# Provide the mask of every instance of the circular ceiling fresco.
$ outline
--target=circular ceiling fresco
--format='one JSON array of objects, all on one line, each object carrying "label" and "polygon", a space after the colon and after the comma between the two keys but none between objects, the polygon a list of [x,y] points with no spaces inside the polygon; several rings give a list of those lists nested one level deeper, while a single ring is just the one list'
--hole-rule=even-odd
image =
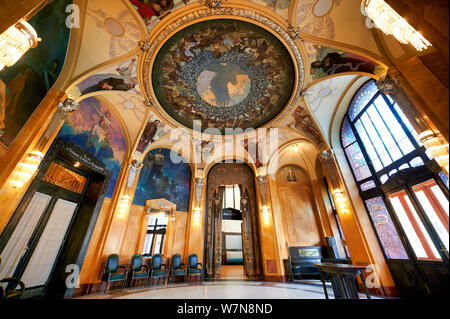
[{"label": "circular ceiling fresco", "polygon": [[152,83],[155,94],[160,104],[170,116],[183,125],[192,129],[195,121],[201,121],[202,129],[215,128],[224,133],[226,128],[241,129],[257,128],[267,123],[279,114],[290,100],[295,84],[295,68],[288,50],[274,35],[262,28],[244,21],[220,19],[222,20],[210,20],[192,25],[180,31],[169,39],[158,52],[152,71]]}]

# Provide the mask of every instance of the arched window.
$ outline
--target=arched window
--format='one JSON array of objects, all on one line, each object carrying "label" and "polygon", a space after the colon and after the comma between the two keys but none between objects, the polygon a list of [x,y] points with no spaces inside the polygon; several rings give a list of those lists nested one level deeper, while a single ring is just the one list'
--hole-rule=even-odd
[{"label": "arched window", "polygon": [[[401,275],[397,267],[392,266],[394,260],[397,266],[399,261],[414,262],[418,273],[430,273],[430,267],[426,268],[423,262],[429,261],[448,263],[449,237],[448,177],[434,166],[413,126],[397,103],[391,98],[378,91],[374,80],[370,80],[358,91],[352,101],[343,122],[341,132],[341,142],[360,192],[394,277],[401,281]],[[424,288],[434,285],[424,279]],[[397,285],[409,285],[405,282]]]}]

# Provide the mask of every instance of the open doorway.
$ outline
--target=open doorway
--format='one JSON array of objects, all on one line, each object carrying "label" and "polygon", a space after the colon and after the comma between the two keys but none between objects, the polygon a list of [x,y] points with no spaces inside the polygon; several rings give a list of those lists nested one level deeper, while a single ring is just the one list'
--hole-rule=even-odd
[{"label": "open doorway", "polygon": [[252,170],[245,164],[237,163],[221,163],[213,167],[208,175],[207,212],[205,238],[205,252],[206,278],[213,279],[256,279],[262,277],[262,268],[260,247],[258,211],[256,200],[254,177]]},{"label": "open doorway", "polygon": [[221,279],[245,279],[246,275],[244,265],[242,223],[242,213],[240,209],[241,193],[239,185],[224,185],[224,190],[222,216],[222,246],[222,256]]}]

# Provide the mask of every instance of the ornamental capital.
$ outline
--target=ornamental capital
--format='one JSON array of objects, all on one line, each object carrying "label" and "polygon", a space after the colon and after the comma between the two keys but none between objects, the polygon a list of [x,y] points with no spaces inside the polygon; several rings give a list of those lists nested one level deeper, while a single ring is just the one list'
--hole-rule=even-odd
[{"label": "ornamental capital", "polygon": [[72,99],[68,99],[63,102],[59,102],[58,106],[57,106],[59,111],[63,112],[65,115],[69,115],[76,111],[77,111],[78,107],[79,107],[79,103]]},{"label": "ornamental capital", "polygon": [[400,84],[399,80],[392,76],[388,74],[387,75],[379,79],[376,83],[377,88],[384,94],[387,95],[389,94],[397,88]]},{"label": "ornamental capital", "polygon": [[324,164],[331,160],[333,156],[332,151],[330,150],[327,150],[320,152],[318,156],[319,161],[323,164]]}]

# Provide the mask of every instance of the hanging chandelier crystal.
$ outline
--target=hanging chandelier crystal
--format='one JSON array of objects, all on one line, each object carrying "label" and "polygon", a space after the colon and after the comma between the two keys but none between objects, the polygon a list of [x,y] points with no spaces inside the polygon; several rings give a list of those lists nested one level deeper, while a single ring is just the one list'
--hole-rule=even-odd
[{"label": "hanging chandelier crystal", "polygon": [[16,25],[12,26],[0,35],[0,72],[5,66],[9,67],[13,65],[30,49],[36,47],[39,41],[41,41],[33,27],[27,22],[21,19]]},{"label": "hanging chandelier crystal", "polygon": [[375,24],[379,28],[385,33],[389,35],[393,35],[397,40],[404,44],[410,43],[412,45],[419,51],[424,50],[431,46],[431,43],[416,30],[403,18],[396,12],[383,0],[363,0],[362,2],[364,9],[369,17]]}]

